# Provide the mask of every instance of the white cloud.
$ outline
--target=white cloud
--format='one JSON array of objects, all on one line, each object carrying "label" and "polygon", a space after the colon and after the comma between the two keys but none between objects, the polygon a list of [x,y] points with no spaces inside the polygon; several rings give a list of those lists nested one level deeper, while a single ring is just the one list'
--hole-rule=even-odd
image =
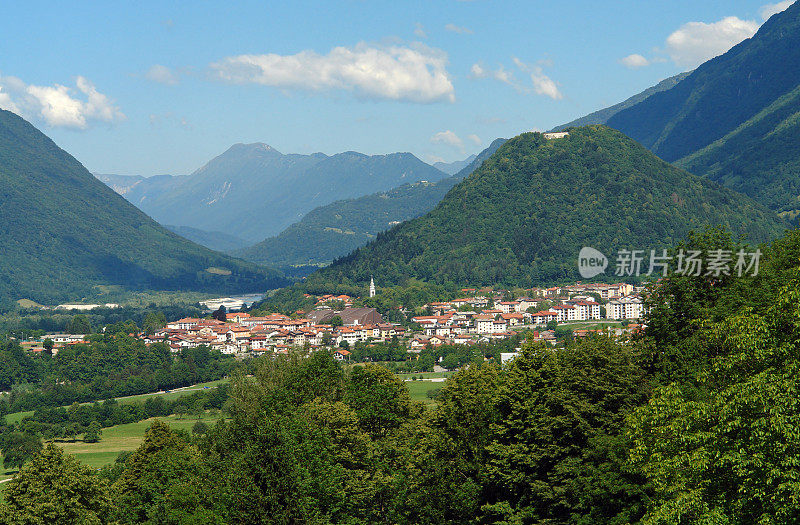
[{"label": "white cloud", "polygon": [[492,70],[485,67],[479,63],[474,63],[470,70],[470,75],[474,78],[492,78],[501,82],[517,87],[516,80],[512,72],[506,70],[502,64],[499,65],[497,69]]},{"label": "white cloud", "polygon": [[165,66],[157,64],[151,67],[145,74],[145,78],[151,81],[167,85],[176,85],[179,81],[179,77],[177,73]]},{"label": "white cloud", "polygon": [[428,35],[425,31],[424,27],[421,23],[417,22],[415,25],[414,33],[417,37],[422,38],[427,38]]},{"label": "white cloud", "polygon": [[[538,64],[527,64],[515,57],[512,59],[519,69],[530,74],[531,81],[535,92],[540,95],[546,96],[554,100],[562,99],[563,97],[556,83],[548,76],[544,74],[542,66]],[[546,61],[542,63],[550,64],[552,62]]]},{"label": "white cloud", "polygon": [[767,20],[773,15],[781,12],[787,9],[791,5],[793,4],[795,0],[785,0],[772,4],[767,4],[762,6],[760,10],[760,14],[763,20]]},{"label": "white cloud", "polygon": [[442,144],[459,148],[459,149],[463,149],[464,146],[463,141],[460,137],[450,130],[445,130],[447,131],[442,131],[435,134],[430,138],[430,142],[434,144]]},{"label": "white cloud", "polygon": [[619,60],[620,63],[626,67],[632,69],[636,69],[650,65],[650,61],[642,55],[638,54],[631,54]]},{"label": "white cloud", "polygon": [[76,77],[76,89],[58,84],[51,86],[28,85],[18,78],[9,76],[0,76],[0,107],[7,109],[27,118],[40,120],[52,127],[64,127],[78,129],[87,129],[90,123],[98,121],[112,123],[124,120],[126,115],[105,95],[97,91],[94,85],[87,78],[80,76]]},{"label": "white cloud", "polygon": [[474,144],[476,146],[480,146],[482,142],[482,140],[475,134],[470,134],[465,138]]},{"label": "white cloud", "polygon": [[754,35],[760,25],[756,21],[742,20],[732,15],[714,23],[692,22],[686,23],[668,37],[666,43],[666,50],[672,60],[678,65],[687,69],[691,69],[712,58],[722,54],[741,41]]},{"label": "white cloud", "polygon": [[470,29],[466,27],[460,26],[451,23],[445,24],[445,30],[456,33],[461,34],[473,34],[474,32]]},{"label": "white cloud", "polygon": [[495,69],[489,69],[479,63],[474,63],[470,70],[470,75],[474,78],[492,78],[513,87],[520,93],[528,93],[533,92],[557,100],[563,98],[556,82],[544,73],[542,65],[551,63],[548,61],[541,61],[536,64],[528,64],[514,57],[513,62],[521,72],[529,75],[531,82],[530,86],[520,81],[518,81],[513,72],[508,70],[501,64]]},{"label": "white cloud", "polygon": [[310,91],[344,90],[353,92],[357,97],[425,103],[444,101],[455,102],[454,88],[446,69],[447,55],[442,51],[418,43],[411,46],[394,45],[385,47],[360,43],[353,47],[336,47],[324,56],[309,50],[292,55],[267,54],[263,55],[243,55],[228,57],[210,66],[215,78],[222,81],[241,84],[254,83],[286,89],[298,89]]}]

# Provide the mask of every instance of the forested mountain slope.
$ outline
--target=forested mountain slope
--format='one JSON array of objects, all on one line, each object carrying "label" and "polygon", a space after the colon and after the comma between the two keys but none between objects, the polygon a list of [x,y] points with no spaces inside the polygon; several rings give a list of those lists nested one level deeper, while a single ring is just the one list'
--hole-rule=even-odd
[{"label": "forested mountain slope", "polygon": [[29,123],[11,112],[0,110],[0,217],[5,228],[0,240],[0,301],[28,298],[44,304],[92,295],[96,285],[119,285],[129,289],[195,290],[224,293],[265,290],[287,282],[276,272],[263,269],[192,243],[163,228],[98,180],[77,161]]},{"label": "forested mountain slope", "polygon": [[765,241],[778,235],[785,225],[767,209],[744,196],[668,164],[622,133],[600,125],[572,129],[566,138],[547,140],[541,133],[526,133],[508,141],[474,173],[452,189],[432,212],[380,234],[375,241],[308,278],[308,289],[342,283],[360,283],[373,276],[386,284],[397,284],[412,278],[441,283],[530,285],[558,280],[578,278],[576,258],[582,246],[593,246],[612,258],[620,248],[648,250],[671,245],[692,229],[708,225],[723,225],[753,241]]}]

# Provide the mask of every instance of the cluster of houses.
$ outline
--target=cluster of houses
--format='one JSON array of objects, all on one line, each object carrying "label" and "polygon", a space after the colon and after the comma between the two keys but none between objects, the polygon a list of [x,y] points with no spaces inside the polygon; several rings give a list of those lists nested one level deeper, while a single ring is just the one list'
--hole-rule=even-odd
[{"label": "cluster of houses", "polygon": [[[412,349],[445,344],[468,344],[484,340],[510,337],[517,333],[514,327],[544,328],[552,322],[563,323],[606,319],[623,320],[639,320],[645,315],[643,301],[635,294],[638,290],[630,284],[615,284],[579,284],[562,287],[528,290],[531,296],[508,301],[502,301],[502,294],[490,291],[479,293],[474,289],[464,289],[463,292],[471,292],[472,296],[444,302],[436,302],[425,305],[432,315],[412,317],[412,321],[420,325],[420,331],[409,341]],[[533,330],[533,339],[555,342],[555,336],[551,330]],[[590,334],[588,330],[577,330],[576,337],[582,337]],[[604,302],[605,317],[598,298]]]},{"label": "cluster of houses", "polygon": [[[139,334],[146,343],[165,342],[175,353],[185,348],[205,346],[236,356],[287,353],[292,347],[303,346],[311,348],[334,347],[336,359],[347,359],[350,354],[347,348],[359,342],[402,341],[411,352],[447,344],[472,344],[511,337],[524,327],[529,330],[535,340],[555,343],[556,339],[552,324],[608,319],[637,321],[643,317],[645,308],[636,288],[628,284],[577,284],[568,286],[525,290],[526,296],[505,301],[503,293],[491,290],[463,289],[464,297],[442,302],[433,302],[425,305],[426,315],[411,316],[409,327],[384,321],[375,308],[353,307],[355,300],[348,295],[326,295],[315,297],[316,303],[312,310],[292,316],[274,313],[260,317],[242,312],[227,313],[225,319],[186,318],[173,321],[151,335]],[[83,335],[59,335],[49,336],[61,346],[83,342]],[[590,335],[592,331],[575,327],[574,336],[579,337]],[[375,294],[373,283],[370,289],[371,297]],[[627,329],[619,328],[620,335]]]},{"label": "cluster of houses", "polygon": [[[346,308],[340,312],[327,309],[316,310],[303,318],[293,318],[280,314],[271,314],[264,316],[254,316],[240,312],[226,314],[226,320],[186,318],[167,323],[166,327],[145,338],[147,342],[166,342],[175,351],[204,345],[228,354],[287,353],[292,346],[307,346],[311,348],[326,346],[340,346],[343,341],[352,344],[359,341],[385,341],[404,336],[406,329],[398,324],[382,322],[380,314],[374,308]],[[331,321],[337,316],[341,323]]]}]

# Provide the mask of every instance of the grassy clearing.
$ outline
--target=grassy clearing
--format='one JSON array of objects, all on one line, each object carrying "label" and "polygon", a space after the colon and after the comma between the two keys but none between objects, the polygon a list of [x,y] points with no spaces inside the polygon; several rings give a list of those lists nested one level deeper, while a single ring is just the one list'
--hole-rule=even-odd
[{"label": "grassy clearing", "polygon": [[421,381],[409,381],[404,383],[408,388],[411,399],[415,401],[419,401],[429,405],[436,405],[436,400],[427,397],[427,393],[432,390],[437,390],[443,387],[445,383],[441,382]]},{"label": "grassy clearing", "polygon": [[[67,452],[74,455],[83,463],[93,469],[98,469],[115,461],[120,452],[135,450],[143,441],[145,431],[156,418],[168,423],[172,428],[190,431],[197,421],[197,417],[184,417],[180,420],[176,415],[165,417],[153,418],[135,423],[119,425],[112,427],[104,428],[101,441],[97,443],[86,443],[82,441],[68,442],[55,442]],[[3,481],[12,478],[16,471],[2,468],[2,456],[0,456],[0,492],[4,485]],[[210,426],[223,416],[218,413],[214,414],[206,413],[200,420]]]},{"label": "grassy clearing", "polygon": [[17,423],[23,419],[24,417],[28,417],[33,415],[34,411],[25,411],[21,412],[18,412],[5,415],[5,420],[7,424],[13,424]]},{"label": "grassy clearing", "polygon": [[[153,418],[135,423],[114,426],[103,429],[101,441],[97,443],[85,443],[81,441],[71,442],[57,442],[65,451],[76,456],[81,462],[92,468],[98,468],[114,462],[120,452],[134,450],[142,443],[145,431],[156,418],[168,423],[172,428],[190,431],[198,420],[196,417],[186,417],[179,419],[173,415],[168,417]],[[207,414],[200,419],[210,426],[223,416],[219,414],[214,415]]]}]

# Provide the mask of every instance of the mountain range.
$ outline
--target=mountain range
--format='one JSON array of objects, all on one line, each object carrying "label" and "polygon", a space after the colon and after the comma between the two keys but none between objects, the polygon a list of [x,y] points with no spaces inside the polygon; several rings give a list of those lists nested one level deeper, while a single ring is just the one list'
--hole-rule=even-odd
[{"label": "mountain range", "polygon": [[576,260],[582,246],[593,246],[611,258],[621,249],[649,250],[670,247],[694,228],[720,224],[756,243],[776,237],[785,226],[774,213],[743,195],[670,165],[624,134],[604,126],[572,128],[565,138],[547,140],[542,133],[525,133],[506,142],[471,175],[450,190],[431,212],[378,235],[376,240],[307,278],[307,290],[329,289],[333,286],[363,283],[373,277],[382,285],[401,284],[412,278],[444,284],[499,284],[524,286],[578,278]]},{"label": "mountain range", "polygon": [[28,122],[11,112],[0,110],[0,219],[5,226],[0,241],[0,302],[28,299],[45,304],[95,295],[104,286],[113,285],[132,290],[193,290],[217,293],[258,292],[288,283],[279,273],[201,247],[165,229],[98,180],[76,160]]},{"label": "mountain range", "polygon": [[403,184],[424,181],[435,182],[448,175],[408,153],[370,156],[355,152],[346,152],[330,156],[320,153],[308,155],[283,154],[263,143],[251,144],[236,144],[189,176],[160,176],[127,180],[120,176],[99,176],[103,180],[120,190],[124,197],[160,223],[177,227],[188,227],[205,232],[222,232],[251,244],[278,233],[316,207],[338,200],[389,190]]},{"label": "mountain range", "polygon": [[607,120],[607,124],[635,139],[659,156],[698,175],[707,177],[748,195],[774,210],[795,216],[800,210],[800,150],[797,139],[800,134],[800,3],[795,3],[765,22],[753,37],[743,41],[724,54],[705,62],[675,85],[616,113]]},{"label": "mountain range", "polygon": [[459,172],[454,175],[435,182],[418,182],[404,185],[386,192],[381,192],[357,198],[338,201],[316,208],[278,235],[267,239],[251,247],[232,252],[247,260],[278,267],[301,265],[325,265],[374,239],[378,234],[402,222],[419,216],[433,209],[449,190],[475,170],[504,143],[506,139],[497,139],[479,154],[470,156]]}]

